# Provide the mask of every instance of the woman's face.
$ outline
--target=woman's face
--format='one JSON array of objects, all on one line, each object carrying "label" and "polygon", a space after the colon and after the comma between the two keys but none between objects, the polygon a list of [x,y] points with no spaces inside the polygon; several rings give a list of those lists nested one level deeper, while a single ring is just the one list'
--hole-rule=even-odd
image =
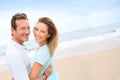
[{"label": "woman's face", "polygon": [[48,26],[45,24],[41,22],[39,22],[39,24],[38,22],[34,28],[34,31],[33,31],[35,39],[35,41],[41,45],[43,45],[47,43],[47,38],[49,38],[50,34],[49,36],[48,30]]}]

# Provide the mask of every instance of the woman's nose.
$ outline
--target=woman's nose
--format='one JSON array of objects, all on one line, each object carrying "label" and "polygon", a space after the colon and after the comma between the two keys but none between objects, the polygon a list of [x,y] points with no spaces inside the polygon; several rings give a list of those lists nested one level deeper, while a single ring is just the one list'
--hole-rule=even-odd
[{"label": "woman's nose", "polygon": [[36,35],[39,36],[40,36],[40,31],[36,31]]}]

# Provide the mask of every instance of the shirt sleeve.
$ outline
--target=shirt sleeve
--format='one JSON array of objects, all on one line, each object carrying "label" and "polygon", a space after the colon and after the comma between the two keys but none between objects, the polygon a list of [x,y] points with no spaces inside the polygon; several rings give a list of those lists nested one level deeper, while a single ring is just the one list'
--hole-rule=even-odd
[{"label": "shirt sleeve", "polygon": [[14,80],[29,80],[28,72],[27,71],[26,66],[23,60],[22,56],[18,55],[12,55],[7,57],[7,62],[13,77],[14,77]]},{"label": "shirt sleeve", "polygon": [[46,63],[50,56],[49,50],[44,46],[45,47],[41,47],[38,51],[39,52],[35,53],[35,55],[33,63],[36,62],[37,62],[42,65],[44,65]]}]

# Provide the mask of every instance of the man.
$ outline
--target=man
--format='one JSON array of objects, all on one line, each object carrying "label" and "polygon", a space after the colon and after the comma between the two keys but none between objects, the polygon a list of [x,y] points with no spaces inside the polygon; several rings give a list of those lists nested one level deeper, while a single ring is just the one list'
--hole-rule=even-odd
[{"label": "man", "polygon": [[[29,73],[31,68],[29,67],[31,67],[31,63],[26,50],[24,46],[24,42],[27,41],[30,33],[30,28],[29,23],[27,17],[28,16],[24,13],[18,13],[14,15],[11,20],[11,32],[12,38],[10,42],[7,47],[6,54],[6,61],[10,70],[10,72],[12,76],[13,79],[16,80],[29,80]],[[45,73],[46,74],[41,77],[41,78],[35,80],[43,80],[48,77],[51,73],[52,71],[51,69],[51,72],[49,68]]]}]

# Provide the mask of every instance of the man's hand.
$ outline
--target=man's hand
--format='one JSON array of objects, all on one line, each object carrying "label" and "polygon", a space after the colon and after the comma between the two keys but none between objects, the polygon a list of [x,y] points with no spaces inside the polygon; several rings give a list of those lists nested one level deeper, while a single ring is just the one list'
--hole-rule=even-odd
[{"label": "man's hand", "polygon": [[44,75],[39,78],[35,80],[46,80],[47,78],[47,76],[45,75]]},{"label": "man's hand", "polygon": [[45,73],[46,77],[50,76],[52,73],[52,71],[53,69],[51,65],[46,69],[44,75]]},{"label": "man's hand", "polygon": [[38,80],[46,80],[48,76],[49,77],[52,73],[52,69],[53,70],[52,66],[50,65],[45,71],[44,75],[39,78],[35,79]]}]

